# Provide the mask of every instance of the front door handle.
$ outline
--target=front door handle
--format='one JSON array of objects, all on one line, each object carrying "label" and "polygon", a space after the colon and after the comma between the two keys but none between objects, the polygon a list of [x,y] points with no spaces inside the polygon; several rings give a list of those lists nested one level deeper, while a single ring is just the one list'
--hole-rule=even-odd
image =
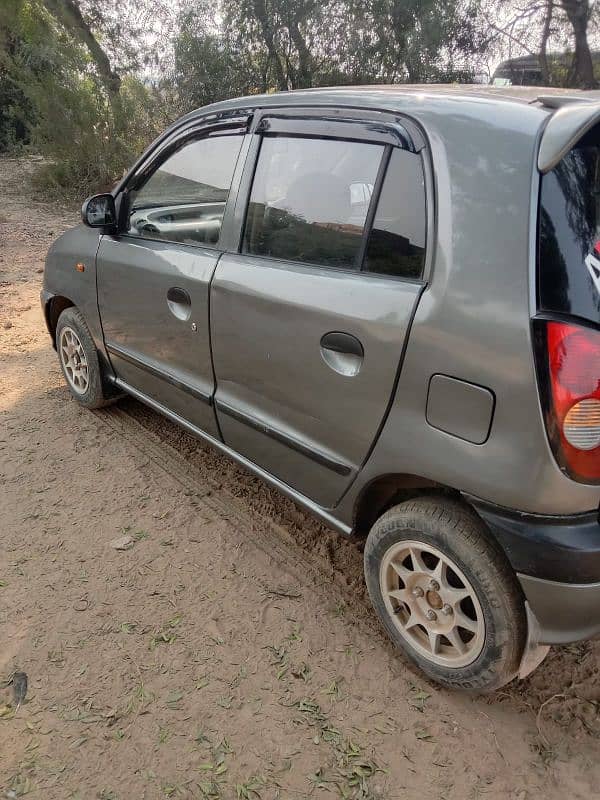
[{"label": "front door handle", "polygon": [[364,349],[359,339],[349,333],[333,331],[323,335],[320,341],[321,356],[327,365],[336,372],[347,377],[353,377],[360,371],[364,357]]},{"label": "front door handle", "polygon": [[171,312],[177,318],[184,321],[189,320],[191,313],[191,298],[188,292],[180,287],[170,287],[167,293],[167,304]]}]

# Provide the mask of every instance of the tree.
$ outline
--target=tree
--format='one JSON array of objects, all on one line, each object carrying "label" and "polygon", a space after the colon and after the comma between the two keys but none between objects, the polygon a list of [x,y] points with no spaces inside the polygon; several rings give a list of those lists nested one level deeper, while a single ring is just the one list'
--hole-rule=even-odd
[{"label": "tree", "polygon": [[550,71],[549,67],[547,49],[552,27],[552,21],[554,6],[552,0],[546,0],[543,10],[544,15],[540,40],[539,51],[539,58],[542,81],[544,85],[550,85]]},{"label": "tree", "polygon": [[367,26],[375,32],[373,46],[377,59],[381,64],[383,79],[388,82],[407,81],[414,83],[421,82],[463,80],[468,77],[474,57],[484,46],[485,40],[480,31],[478,6],[474,3],[451,0],[368,0],[365,7]]},{"label": "tree", "polygon": [[15,59],[22,46],[22,35],[16,23],[22,8],[22,0],[8,0],[0,9],[0,153],[12,147],[29,142],[29,129],[35,119],[35,111],[18,82],[14,67]]},{"label": "tree", "polygon": [[282,90],[332,84],[359,82],[377,83],[403,81],[460,80],[469,77],[473,54],[481,50],[485,42],[480,30],[477,0],[355,0],[224,0],[225,35],[235,38],[238,49],[257,54],[264,65],[267,86]]},{"label": "tree", "polygon": [[[149,89],[134,76],[117,74],[104,47],[100,44],[101,32],[93,30],[78,4],[57,9],[51,0],[10,0],[12,13],[0,13],[0,41],[5,43],[0,52],[0,93],[6,85],[11,91],[10,120],[17,131],[16,120],[21,119],[26,129],[21,138],[29,140],[36,150],[47,157],[39,178],[54,191],[64,191],[81,196],[97,188],[108,188],[156,133],[155,99]],[[0,115],[0,142],[2,142],[2,123],[6,117],[6,108]],[[5,146],[12,143],[5,136]]]},{"label": "tree", "polygon": [[173,41],[173,64],[167,81],[162,82],[162,91],[169,90],[177,113],[184,113],[195,108],[227,98],[255,92],[261,89],[261,73],[249,55],[240,51],[231,40],[220,31],[207,6],[201,6],[192,11],[183,12],[178,21],[178,32]]},{"label": "tree", "polygon": [[43,0],[46,9],[72,36],[86,46],[92,59],[101,82],[111,102],[114,103],[118,101],[121,79],[117,72],[112,68],[109,57],[94,34],[90,25],[84,17],[77,0]]},{"label": "tree", "polygon": [[593,64],[588,39],[588,27],[591,15],[589,0],[560,0],[560,4],[573,30],[574,48],[573,75],[573,82],[581,88],[595,88],[597,84],[594,75]]},{"label": "tree", "polygon": [[318,68],[315,57],[323,54],[323,49],[319,46],[330,30],[332,0],[252,0],[226,0],[223,4],[225,22],[224,35],[235,43],[236,51],[252,58],[259,64],[265,88],[276,88],[283,91],[298,88],[306,88],[314,85],[315,73]]}]

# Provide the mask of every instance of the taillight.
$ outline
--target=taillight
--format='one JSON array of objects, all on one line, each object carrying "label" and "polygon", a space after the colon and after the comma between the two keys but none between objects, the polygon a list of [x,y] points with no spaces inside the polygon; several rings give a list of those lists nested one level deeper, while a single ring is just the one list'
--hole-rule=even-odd
[{"label": "taillight", "polygon": [[556,321],[537,321],[541,328],[541,352],[538,348],[538,359],[543,360],[541,376],[545,376],[546,412],[546,421],[550,440],[557,460],[570,476],[582,482],[595,483],[600,482],[600,331]]}]

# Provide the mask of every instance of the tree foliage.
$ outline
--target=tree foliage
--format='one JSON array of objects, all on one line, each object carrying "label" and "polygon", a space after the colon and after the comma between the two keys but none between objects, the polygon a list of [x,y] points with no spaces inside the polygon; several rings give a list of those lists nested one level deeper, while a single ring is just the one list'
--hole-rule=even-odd
[{"label": "tree foliage", "polygon": [[444,77],[451,80],[470,72],[468,64],[485,43],[477,28],[477,4],[452,0],[353,0],[347,2],[328,0],[225,0],[224,7],[227,35],[236,37],[239,49],[262,54],[263,71],[268,87],[282,90],[332,84],[363,82],[431,81]]},{"label": "tree foliage", "polygon": [[183,10],[177,22],[177,33],[173,41],[173,64],[167,80],[161,81],[161,90],[168,95],[178,114],[226,98],[254,93],[261,88],[261,78],[257,61],[246,53],[242,56],[240,49],[234,40],[223,35],[215,20],[209,2],[202,5],[196,2],[194,10]]},{"label": "tree foliage", "polygon": [[111,59],[103,47],[100,35],[94,32],[75,0],[10,0],[10,7],[5,7],[0,18],[1,57],[0,64],[0,95],[10,98],[0,114],[0,145],[5,149],[18,143],[30,144],[48,159],[40,179],[57,191],[65,189],[74,194],[84,193],[89,187],[109,187],[152,136],[161,122],[154,113],[155,99],[149,89],[134,75],[121,75],[111,66]]}]

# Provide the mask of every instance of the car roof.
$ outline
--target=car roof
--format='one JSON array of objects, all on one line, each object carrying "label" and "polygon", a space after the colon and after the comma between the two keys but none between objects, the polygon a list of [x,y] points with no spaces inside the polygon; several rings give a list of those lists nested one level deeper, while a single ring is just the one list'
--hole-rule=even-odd
[{"label": "car roof", "polygon": [[448,101],[460,101],[468,105],[489,104],[491,100],[499,104],[517,105],[518,109],[535,103],[537,96],[543,92],[549,94],[555,90],[542,90],[538,87],[497,87],[485,85],[431,84],[395,84],[391,85],[343,86],[292,90],[252,95],[229,99],[196,109],[177,122],[186,121],[196,116],[227,111],[274,107],[288,107],[314,105],[329,106],[333,105],[399,111],[424,103],[442,112]]},{"label": "car roof", "polygon": [[186,118],[200,113],[213,112],[235,108],[306,105],[307,103],[324,104],[335,102],[346,105],[401,109],[406,101],[427,101],[438,106],[442,111],[446,100],[459,100],[469,104],[489,104],[491,100],[502,105],[529,105],[546,109],[546,104],[538,99],[555,98],[558,105],[566,99],[586,98],[590,95],[600,95],[600,93],[578,90],[537,87],[509,86],[497,86],[476,84],[376,84],[372,85],[339,86],[296,90],[253,95],[227,100],[197,109],[189,114]]},{"label": "car roof", "polygon": [[287,94],[294,95],[306,92],[316,93],[347,92],[357,93],[379,97],[384,93],[389,96],[396,96],[400,97],[415,95],[428,96],[434,98],[442,98],[446,97],[461,98],[467,101],[480,99],[493,99],[502,102],[533,103],[541,93],[551,93],[555,91],[560,94],[565,90],[543,89],[539,87],[519,86],[495,86],[488,84],[383,84],[381,85],[365,85],[330,87],[322,89],[296,90]]}]

